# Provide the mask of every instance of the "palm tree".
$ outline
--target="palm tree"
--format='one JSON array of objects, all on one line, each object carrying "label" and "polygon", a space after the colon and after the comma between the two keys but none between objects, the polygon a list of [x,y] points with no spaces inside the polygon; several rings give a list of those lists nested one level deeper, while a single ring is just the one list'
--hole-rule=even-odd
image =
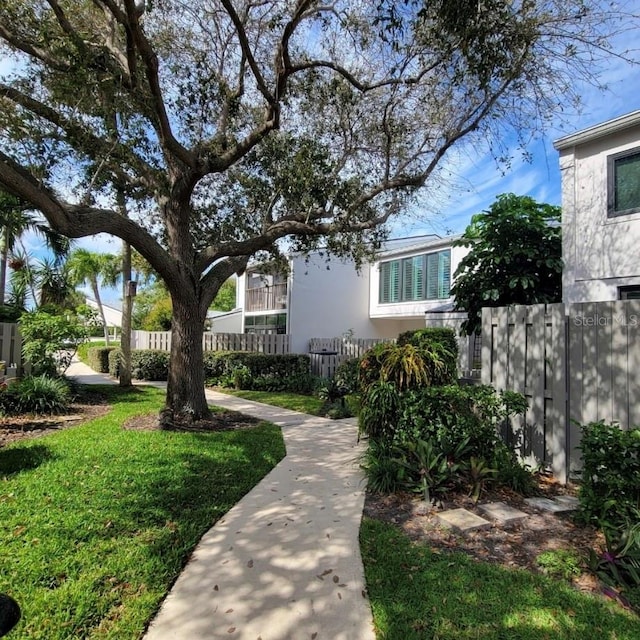
[{"label": "palm tree", "polygon": [[[0,304],[4,304],[7,275],[7,268],[11,255],[19,244],[21,237],[28,231],[34,231],[43,237],[47,246],[52,250],[54,257],[54,263],[58,265],[61,259],[67,255],[71,244],[70,240],[51,229],[45,222],[34,213],[28,210],[28,206],[18,198],[0,189]],[[23,256],[26,255],[26,251],[21,247]],[[17,262],[21,260],[20,256],[16,256]]]},{"label": "palm tree", "polygon": [[104,311],[100,295],[100,284],[113,285],[117,280],[121,268],[118,257],[112,254],[93,252],[83,248],[77,248],[70,254],[66,264],[72,281],[76,284],[87,284],[91,287],[103,325],[105,341],[108,346],[109,340],[109,334]]}]

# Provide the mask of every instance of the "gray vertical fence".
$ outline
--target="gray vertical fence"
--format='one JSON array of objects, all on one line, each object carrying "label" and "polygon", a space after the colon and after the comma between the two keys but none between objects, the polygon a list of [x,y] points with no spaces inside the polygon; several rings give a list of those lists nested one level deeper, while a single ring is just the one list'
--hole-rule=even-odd
[{"label": "gray vertical fence", "polygon": [[640,406],[634,400],[640,396],[640,378],[637,374],[640,364],[640,345],[638,332],[640,324],[640,300],[565,305],[561,304],[483,308],[482,333],[482,382],[501,390],[510,389],[524,394],[530,404],[526,416],[514,420],[505,430],[505,437],[518,451],[523,459],[550,467],[559,479],[566,480],[569,474],[580,470],[580,424],[601,420],[618,423],[623,430],[640,424]]}]

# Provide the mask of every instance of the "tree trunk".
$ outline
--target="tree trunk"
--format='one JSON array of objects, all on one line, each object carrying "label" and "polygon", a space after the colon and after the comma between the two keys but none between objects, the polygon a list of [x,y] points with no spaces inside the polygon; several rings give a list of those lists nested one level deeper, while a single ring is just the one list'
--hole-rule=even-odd
[{"label": "tree trunk", "polygon": [[105,315],[100,296],[99,291],[97,280],[91,279],[91,285],[98,309],[103,325],[103,333],[105,340],[106,346],[109,346],[109,335],[108,328]]},{"label": "tree trunk", "polygon": [[123,296],[121,348],[122,356],[122,361],[119,368],[119,383],[121,387],[127,387],[131,386],[131,323],[133,300],[130,289],[131,273],[131,246],[127,243],[123,241],[123,265],[122,269],[123,289]]},{"label": "tree trunk", "polygon": [[205,396],[202,336],[204,324],[197,302],[189,303],[181,296],[172,295],[173,311],[171,353],[166,401],[167,409],[163,420],[188,422],[211,417]]},{"label": "tree trunk", "polygon": [[0,262],[0,304],[4,305],[5,301],[6,277],[7,273],[8,257],[9,250],[8,249],[8,228],[5,227],[2,232],[2,242]]}]

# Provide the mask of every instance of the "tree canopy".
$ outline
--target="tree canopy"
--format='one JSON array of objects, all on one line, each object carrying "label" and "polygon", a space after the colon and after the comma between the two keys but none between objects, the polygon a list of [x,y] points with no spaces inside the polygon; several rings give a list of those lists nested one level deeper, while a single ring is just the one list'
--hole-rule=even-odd
[{"label": "tree canopy", "polygon": [[470,224],[455,245],[471,248],[469,252],[461,261],[454,275],[454,284],[450,292],[455,296],[455,308],[467,311],[468,317],[462,328],[468,334],[479,331],[481,326],[481,311],[483,307],[496,307],[514,304],[530,304],[560,302],[562,294],[562,246],[560,221],[561,207],[538,203],[532,197],[504,194],[499,196],[487,211],[473,216]]},{"label": "tree canopy", "polygon": [[359,261],[379,242],[389,218],[399,214],[420,188],[432,184],[449,149],[465,141],[497,139],[505,125],[527,133],[561,110],[572,96],[576,77],[592,77],[594,60],[607,52],[607,38],[623,16],[591,0],[470,1],[336,2],[324,4],[311,0],[157,0],[146,4],[132,0],[3,0],[0,6],[0,47],[16,64],[0,81],[0,185],[42,211],[53,228],[72,238],[103,232],[118,236],[136,249],[163,278],[173,301],[173,338],[167,401],[173,415],[200,417],[208,412],[203,390],[201,334],[206,312],[221,285],[233,274],[241,272],[256,252],[278,253],[282,246],[304,251],[318,246]]}]

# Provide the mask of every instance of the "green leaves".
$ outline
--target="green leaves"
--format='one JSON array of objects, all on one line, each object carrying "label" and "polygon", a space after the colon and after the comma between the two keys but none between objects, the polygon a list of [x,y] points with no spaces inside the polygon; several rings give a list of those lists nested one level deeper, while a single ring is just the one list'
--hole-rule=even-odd
[{"label": "green leaves", "polygon": [[462,326],[468,335],[480,329],[481,307],[495,307],[513,304],[551,303],[561,300],[562,258],[560,216],[560,207],[538,203],[530,197],[503,193],[491,206],[488,211],[473,216],[471,223],[456,245],[470,248],[470,252],[462,259],[454,275],[454,282],[451,291],[455,298],[456,308],[467,311],[468,319]]}]

